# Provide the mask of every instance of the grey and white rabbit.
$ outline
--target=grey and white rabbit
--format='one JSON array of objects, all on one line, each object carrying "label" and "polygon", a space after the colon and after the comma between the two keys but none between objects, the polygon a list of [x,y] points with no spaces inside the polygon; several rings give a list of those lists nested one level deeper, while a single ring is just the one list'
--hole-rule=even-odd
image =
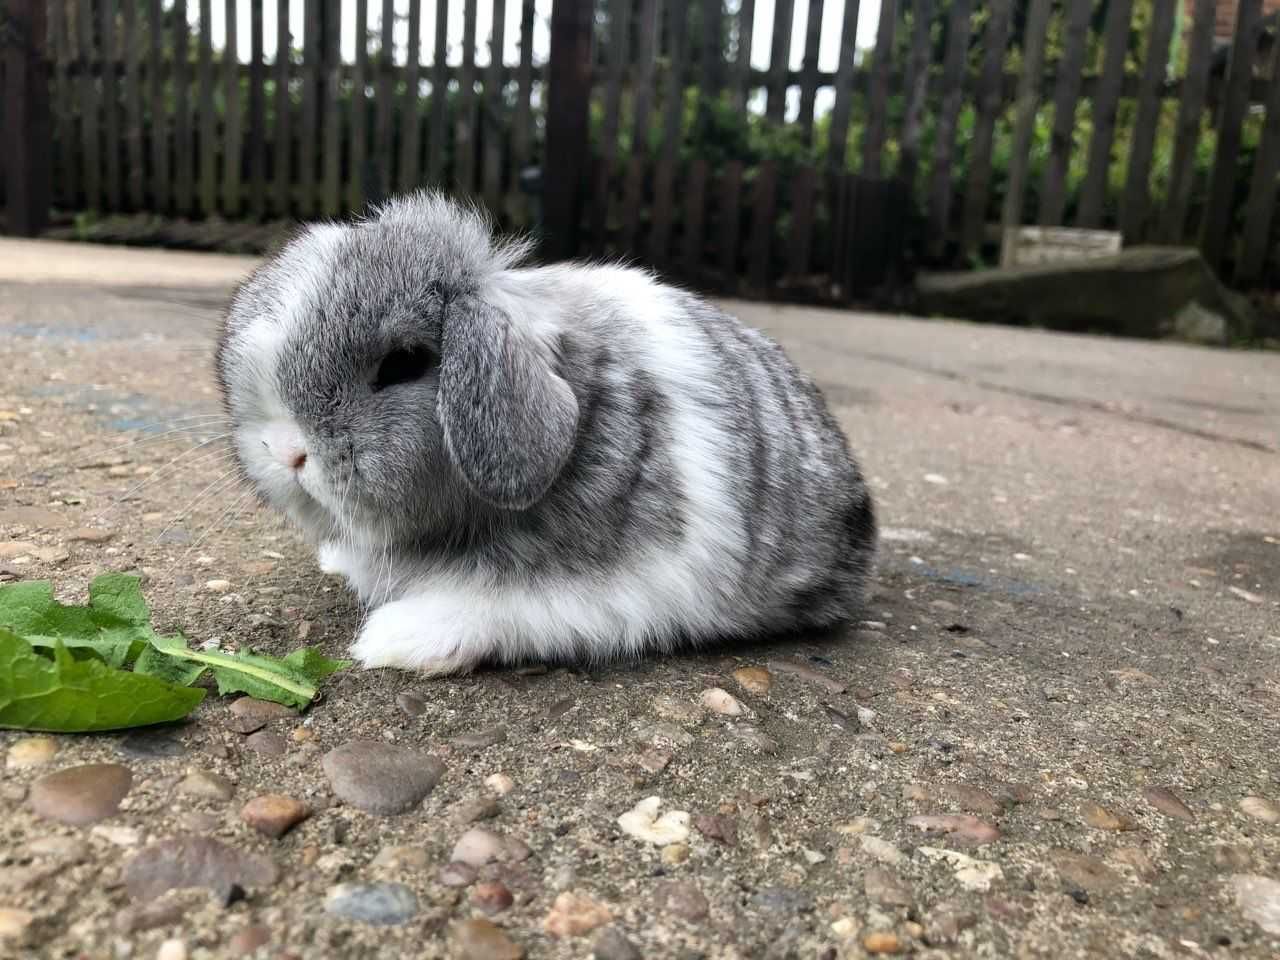
[{"label": "grey and white rabbit", "polygon": [[391,201],[363,223],[310,226],[242,285],[230,307],[215,359],[239,462],[263,498],[288,514],[318,548],[322,568],[343,574],[369,609],[351,653],[367,667],[396,666],[437,674],[466,671],[481,662],[614,656],[833,625],[848,618],[860,603],[876,547],[872,500],[840,429],[815,387],[772,341],[697,297],[626,266],[573,264],[522,269],[525,245],[495,241],[483,215],[436,195],[420,193]]}]

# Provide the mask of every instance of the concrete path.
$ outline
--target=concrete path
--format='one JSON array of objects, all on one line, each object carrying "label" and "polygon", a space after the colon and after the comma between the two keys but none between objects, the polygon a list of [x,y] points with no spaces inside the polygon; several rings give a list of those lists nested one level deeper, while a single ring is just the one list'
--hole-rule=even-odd
[{"label": "concrete path", "polygon": [[[873,481],[884,531],[882,563],[866,623],[837,636],[621,665],[514,672],[427,683],[401,674],[353,674],[335,682],[304,720],[278,720],[250,739],[230,728],[226,700],[211,695],[190,724],[152,739],[59,736],[46,766],[9,765],[0,788],[0,947],[29,956],[154,956],[164,940],[180,940],[190,957],[221,956],[265,937],[268,957],[516,956],[512,942],[530,957],[835,958],[896,949],[927,957],[1280,956],[1280,357],[842,312],[732,303],[727,308],[778,337],[826,391]],[[340,653],[360,614],[275,518],[255,509],[229,474],[219,434],[208,354],[220,307],[251,259],[0,240],[0,575],[56,580],[61,596],[79,600],[90,577],[109,568],[142,570],[158,621],[198,641],[285,651],[305,640]],[[236,856],[269,856],[281,872],[230,906],[185,893],[131,900],[123,866],[141,847],[178,835],[214,837]],[[359,737],[422,749],[445,760],[446,777],[416,812],[382,819],[338,801],[318,763],[325,751]],[[120,812],[86,831],[37,818],[26,799],[30,783],[50,769],[99,760],[129,765],[134,785]],[[693,817],[689,838],[661,848],[630,836],[616,819],[650,795]],[[283,793],[305,802],[311,816],[279,840],[266,839],[242,821],[241,807],[261,793]],[[382,927],[334,915],[338,883],[404,885],[375,892],[405,915]],[[442,873],[464,831],[488,830],[495,861]],[[739,696],[749,711],[736,719],[704,713],[698,694],[717,685]],[[746,665],[769,669],[768,693],[745,689],[733,673]],[[41,751],[0,732],[13,757]]]}]

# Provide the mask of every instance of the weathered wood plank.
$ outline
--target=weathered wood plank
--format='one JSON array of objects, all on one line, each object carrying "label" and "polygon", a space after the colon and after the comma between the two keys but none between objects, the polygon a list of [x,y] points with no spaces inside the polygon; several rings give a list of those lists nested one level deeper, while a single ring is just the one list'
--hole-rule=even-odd
[{"label": "weathered wood plank", "polygon": [[225,15],[226,45],[223,51],[224,97],[223,210],[230,217],[239,217],[241,205],[242,142],[241,117],[241,102],[238,66],[237,0],[225,0]]},{"label": "weathered wood plank", "polygon": [[143,140],[143,123],[139,55],[138,20],[138,3],[125,1],[122,8],[122,45],[125,64],[125,121],[124,134],[127,162],[126,181],[129,207],[134,210],[140,210],[144,204],[144,186],[145,174]]},{"label": "weathered wood plank", "polygon": [[802,77],[798,120],[801,126],[803,138],[806,144],[812,143],[815,104],[819,81],[818,62],[824,11],[824,0],[807,0],[808,10],[806,28],[806,38],[801,71]]},{"label": "weathered wood plank", "polygon": [[532,155],[532,124],[533,38],[535,10],[535,0],[522,0],[520,32],[520,60],[517,72],[517,99],[514,113],[511,139],[512,171],[509,203],[513,224],[518,230],[530,227],[526,199],[519,182],[520,173],[529,165]]},{"label": "weathered wood plank", "polygon": [[1227,252],[1228,236],[1234,211],[1233,194],[1235,190],[1243,121],[1249,108],[1249,89],[1261,25],[1261,0],[1239,0],[1236,25],[1219,116],[1216,151],[1209,184],[1204,221],[1201,230],[1200,247],[1205,259],[1214,270],[1219,269]]},{"label": "weathered wood plank", "polygon": [[933,16],[934,0],[917,0],[912,8],[913,26],[905,82],[905,94],[906,100],[900,136],[898,177],[914,188],[919,162],[920,143],[929,75],[930,29]]},{"label": "weathered wood plank", "polygon": [[624,77],[628,59],[631,0],[612,0],[609,9],[609,40],[605,51],[607,56],[603,113],[600,137],[599,160],[596,168],[592,194],[590,233],[592,249],[602,253],[605,248],[613,198],[613,183],[618,150],[618,141]]},{"label": "weathered wood plank", "polygon": [[698,55],[701,79],[701,92],[707,99],[716,100],[723,89],[725,59],[724,42],[723,0],[701,0],[701,15],[702,43]]},{"label": "weathered wood plank", "polygon": [[753,193],[753,207],[751,241],[748,271],[749,280],[752,290],[762,294],[767,293],[772,287],[772,270],[773,236],[775,225],[777,182],[777,163],[772,159],[765,159],[757,169]]},{"label": "weathered wood plank", "polygon": [[809,273],[810,267],[818,177],[815,169],[807,165],[798,168],[792,176],[789,211],[791,216],[787,247],[787,274],[796,281]]},{"label": "weathered wood plank", "polygon": [[642,0],[637,23],[637,60],[635,66],[635,78],[632,84],[632,112],[633,128],[631,142],[631,151],[624,189],[623,219],[619,235],[619,252],[626,254],[634,251],[642,214],[644,178],[649,148],[651,99],[655,62],[656,39],[660,13],[659,0]]},{"label": "weathered wood plank", "polygon": [[670,9],[668,41],[668,65],[663,107],[663,137],[661,151],[655,172],[654,197],[649,244],[649,262],[659,266],[666,265],[673,211],[673,187],[679,148],[683,136],[684,88],[688,49],[688,9],[684,4],[673,3]]},{"label": "weathered wood plank", "polygon": [[369,176],[368,165],[368,109],[367,90],[370,79],[368,48],[368,0],[356,0],[354,11],[354,54],[352,66],[352,83],[350,125],[350,134],[348,142],[349,160],[349,176],[347,198],[348,208],[359,213],[364,208],[366,196],[366,182]]},{"label": "weathered wood plank", "polygon": [[430,111],[430,132],[427,147],[427,174],[430,181],[439,188],[445,186],[445,161],[448,151],[449,124],[448,119],[448,97],[449,77],[447,59],[448,3],[435,0],[436,29],[433,59],[432,84]]},{"label": "weathered wood plank", "polygon": [[1162,216],[1160,233],[1163,242],[1177,244],[1184,242],[1194,176],[1195,156],[1201,133],[1201,125],[1209,84],[1216,15],[1216,0],[1197,0],[1188,43],[1188,59],[1176,125],[1176,133],[1165,209]]},{"label": "weathered wood plank", "polygon": [[[750,58],[754,26],[755,0],[741,0],[737,16],[737,34],[738,40],[733,71],[732,95],[734,107],[738,112],[742,112],[750,95],[751,73]],[[850,0],[856,4],[857,0]]]},{"label": "weathered wood plank", "polygon": [[1058,65],[1054,94],[1054,116],[1049,152],[1044,171],[1040,199],[1039,222],[1042,226],[1063,225],[1066,201],[1066,176],[1074,146],[1074,135],[1076,127],[1076,110],[1079,97],[1093,0],[1069,0],[1063,53]]},{"label": "weathered wood plank", "polygon": [[953,191],[952,160],[955,147],[956,129],[963,93],[965,68],[971,27],[972,0],[954,0],[947,26],[947,39],[942,71],[944,95],[936,118],[934,145],[930,176],[928,213],[930,238],[929,251],[935,259],[941,257],[948,241]]},{"label": "weathered wood plank", "polygon": [[[1101,224],[1105,194],[1112,157],[1116,117],[1127,52],[1133,0],[1110,0],[1103,32],[1104,58],[1100,85],[1091,101],[1092,130],[1085,178],[1081,189],[1075,224],[1084,228],[1095,228]],[[1156,51],[1148,49],[1148,59]]]},{"label": "weathered wood plank", "polygon": [[[190,53],[190,32],[187,17],[188,11],[187,0],[174,0],[171,29],[172,44],[173,132],[172,168],[173,188],[170,208],[181,215],[191,215],[194,211],[194,180],[195,160],[191,102],[189,57]],[[161,141],[158,146],[153,142],[152,149],[155,162],[168,171],[169,152],[166,148],[168,136],[159,128],[153,128],[153,137]],[[163,88],[158,70],[150,79],[153,103],[159,100],[163,105]],[[153,57],[157,55],[155,50],[158,43],[153,43]]]},{"label": "weathered wood plank", "polygon": [[401,129],[401,152],[399,168],[399,183],[401,191],[406,192],[414,189],[421,183],[421,129],[422,119],[420,107],[421,11],[421,0],[409,0],[409,33],[407,47],[406,80],[402,106]]},{"label": "weathered wood plank", "polygon": [[263,0],[250,0],[250,45],[249,109],[248,122],[249,136],[250,210],[254,218],[262,219],[266,212],[266,192],[265,87]]},{"label": "weathered wood plank", "polygon": [[[863,175],[874,178],[880,176],[882,169],[889,91],[889,76],[892,65],[894,40],[898,16],[898,0],[882,0],[872,69],[868,78],[867,115],[863,155]],[[972,0],[958,0],[959,3],[967,5]]]},{"label": "weathered wood plank", "polygon": [[560,0],[552,9],[547,98],[549,104],[543,186],[544,230],[540,239],[543,254],[553,260],[573,257],[578,251],[582,212],[582,184],[590,182],[589,155],[589,119],[592,78],[592,38],[594,7],[592,0]]},{"label": "weathered wood plank", "polygon": [[1163,102],[1160,97],[1160,89],[1164,82],[1175,17],[1174,5],[1179,0],[1155,0],[1138,102],[1138,107],[1132,136],[1125,188],[1121,199],[1120,222],[1122,233],[1129,242],[1136,242],[1144,234],[1150,203],[1149,182],[1151,165]]},{"label": "weathered wood plank", "polygon": [[342,209],[342,186],[341,181],[342,159],[341,149],[342,133],[342,113],[340,97],[339,74],[340,61],[339,46],[341,0],[323,0],[320,36],[322,62],[322,83],[320,89],[319,113],[322,127],[322,186],[321,209],[326,217],[337,217]]},{"label": "weathered wood plank", "polygon": [[454,139],[454,189],[463,196],[475,193],[475,151],[476,95],[475,87],[476,73],[475,60],[477,25],[477,0],[464,0],[463,16],[462,55]]},{"label": "weathered wood plank", "polygon": [[[115,211],[121,210],[121,153],[119,93],[115,69],[103,69],[101,78],[102,96],[101,106],[104,120],[105,182],[104,196],[108,209]],[[101,61],[103,65],[116,63],[118,56],[116,33],[117,0],[96,0],[101,15],[99,36]]]},{"label": "weathered wood plank", "polygon": [[214,110],[212,48],[212,0],[199,0],[199,13],[200,23],[198,73],[199,101],[199,211],[206,216],[214,214],[217,210],[217,147],[216,130],[217,118]]},{"label": "weathered wood plank", "polygon": [[794,24],[794,12],[795,0],[775,0],[769,70],[770,78],[767,93],[766,118],[774,123],[784,122],[791,41]]},{"label": "weathered wood plank", "polygon": [[505,136],[506,132],[505,103],[503,95],[503,55],[505,35],[505,16],[506,0],[493,0],[493,24],[490,40],[490,63],[485,75],[482,136],[483,156],[483,192],[485,203],[493,217],[503,221],[502,187],[505,176]]},{"label": "weathered wood plank", "polygon": [[48,24],[51,43],[49,53],[53,61],[51,99],[54,143],[57,149],[57,175],[52,179],[53,203],[68,209],[78,208],[81,173],[77,159],[79,151],[76,144],[75,109],[75,97],[68,68],[75,42],[71,33],[74,8],[65,3],[51,3],[48,8]]},{"label": "weathered wood plank", "polygon": [[831,117],[828,152],[828,166],[832,172],[843,170],[845,163],[855,67],[856,41],[856,32],[859,13],[859,0],[846,0],[839,44],[839,57],[834,85],[834,100]]},{"label": "weathered wood plank", "polygon": [[1006,54],[1011,24],[1012,0],[991,0],[990,15],[983,39],[983,64],[976,97],[977,117],[969,154],[969,175],[965,190],[961,245],[962,259],[967,260],[977,255],[982,243],[990,189],[991,157],[995,127],[1003,105],[1003,61]]},{"label": "weathered wood plank", "polygon": [[377,172],[374,200],[380,202],[391,193],[393,186],[394,141],[393,118],[395,83],[392,69],[394,41],[394,0],[383,0],[380,35],[381,41],[376,62],[377,68],[376,103],[376,138],[373,159]]},{"label": "weathered wood plank", "polygon": [[1039,85],[1043,68],[1048,23],[1051,6],[1050,0],[1031,0],[1024,33],[1023,56],[1023,70],[1018,82],[1013,138],[1005,196],[1002,208],[1002,226],[1006,229],[1021,223],[1024,206],[1027,176],[1030,159],[1029,154],[1039,96]]},{"label": "weathered wood plank", "polygon": [[13,35],[0,38],[0,61],[4,82],[0,90],[0,172],[4,173],[6,228],[19,236],[37,236],[47,224],[51,194],[51,124],[48,82],[47,8],[43,0],[8,0],[7,10],[3,10],[3,29]]},{"label": "weathered wood plank", "polygon": [[680,267],[685,276],[696,283],[700,277],[705,241],[706,190],[708,177],[708,163],[704,157],[696,157],[691,163],[684,189],[685,198],[684,213],[683,251]]},{"label": "weathered wood plank", "polygon": [[277,0],[277,44],[273,67],[275,86],[275,112],[273,130],[274,150],[272,202],[271,208],[276,216],[288,216],[295,207],[292,201],[293,179],[292,120],[293,108],[290,88],[291,74],[291,33],[289,0]]},{"label": "weathered wood plank", "polygon": [[1261,278],[1269,249],[1269,239],[1277,204],[1277,194],[1280,189],[1280,43],[1274,43],[1268,74],[1273,79],[1265,106],[1266,111],[1263,132],[1256,152],[1248,198],[1246,202],[1242,252],[1235,271],[1234,279],[1238,286],[1251,286]]},{"label": "weathered wood plank", "polygon": [[743,167],[742,162],[734,160],[727,164],[722,177],[717,231],[720,245],[720,266],[726,287],[731,293],[735,287],[739,275],[738,262],[739,241],[741,218],[741,194]]}]

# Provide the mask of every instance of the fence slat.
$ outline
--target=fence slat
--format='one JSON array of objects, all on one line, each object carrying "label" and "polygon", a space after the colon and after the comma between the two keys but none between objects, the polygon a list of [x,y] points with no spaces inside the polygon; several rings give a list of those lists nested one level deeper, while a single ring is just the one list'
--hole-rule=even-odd
[{"label": "fence slat", "polygon": [[561,0],[552,7],[547,88],[547,126],[543,186],[543,232],[540,238],[541,252],[550,259],[565,259],[578,252],[582,212],[582,185],[590,183],[590,94],[592,78],[593,0]]},{"label": "fence slat", "polygon": [[350,210],[360,212],[364,209],[368,158],[367,88],[369,80],[368,43],[368,0],[356,0],[353,26],[354,54],[352,66],[352,82],[350,120],[350,134],[348,142],[348,155],[349,174],[347,203]]},{"label": "fence slat", "polygon": [[795,0],[775,0],[769,70],[770,77],[767,92],[766,118],[775,124],[784,121],[792,34],[794,25],[794,12]]},{"label": "fence slat", "polygon": [[758,293],[766,293],[772,287],[772,245],[776,207],[777,171],[776,161],[770,158],[763,161],[757,170],[753,193],[753,207],[751,241],[748,276],[752,290]]},{"label": "fence slat", "polygon": [[[723,87],[724,45],[725,41],[722,0],[702,0],[701,11],[703,38],[702,47],[698,54],[701,68],[701,94],[712,101],[718,98]],[[625,58],[626,49],[624,45],[623,52]]]},{"label": "fence slat", "polygon": [[817,183],[817,172],[813,167],[806,165],[798,168],[792,177],[789,209],[791,217],[788,238],[787,274],[795,281],[808,274],[810,266]]},{"label": "fence slat", "polygon": [[[85,203],[90,210],[100,210],[102,206],[98,111],[96,81],[92,71],[87,68],[79,74],[81,151],[83,156]],[[79,58],[82,64],[89,64],[94,58],[92,8],[90,0],[79,0],[77,11],[77,30],[79,42]]]},{"label": "fence slat", "polygon": [[53,80],[51,92],[54,131],[53,136],[58,156],[58,174],[51,184],[55,190],[53,202],[66,208],[76,208],[79,204],[80,171],[76,161],[78,152],[75,144],[74,95],[70,87],[68,64],[74,44],[71,34],[71,8],[65,3],[52,3],[48,9],[49,33],[53,41],[49,53],[53,60]]},{"label": "fence slat", "polygon": [[392,71],[394,39],[394,0],[383,0],[381,17],[380,46],[376,62],[377,68],[376,103],[376,138],[373,158],[377,173],[372,200],[380,202],[392,191],[393,143],[393,117],[394,75]]},{"label": "fence slat", "polygon": [[255,219],[261,219],[265,214],[266,169],[265,140],[265,75],[263,42],[263,0],[250,0],[250,23],[251,43],[249,89],[249,165],[251,185],[250,192],[250,210]]},{"label": "fence slat", "polygon": [[454,188],[461,195],[469,195],[475,191],[475,143],[474,134],[476,114],[475,105],[475,62],[477,23],[477,0],[464,0],[462,46],[462,67],[459,73],[459,89],[455,122],[454,151]]},{"label": "fence slat", "polygon": [[421,32],[421,0],[410,0],[405,93],[402,108],[401,134],[402,138],[399,177],[400,191],[411,191],[419,185],[421,178],[421,135],[420,86]]},{"label": "fence slat", "polygon": [[964,260],[975,257],[981,248],[986,220],[991,170],[991,156],[995,127],[1003,105],[1003,60],[1006,55],[1011,23],[1012,0],[991,0],[990,16],[983,39],[984,57],[976,100],[977,117],[969,153],[969,175],[966,187],[962,223],[961,253]]},{"label": "fence slat", "polygon": [[119,118],[119,94],[115,69],[107,69],[108,64],[114,66],[118,55],[115,26],[116,18],[116,0],[97,0],[101,16],[100,25],[100,53],[102,92],[102,109],[104,124],[105,176],[105,202],[110,210],[117,211],[121,208],[121,148]]},{"label": "fence slat", "polygon": [[1197,0],[1188,46],[1188,62],[1176,124],[1177,131],[1171,164],[1167,200],[1160,231],[1162,239],[1168,243],[1181,243],[1185,237],[1186,223],[1194,177],[1194,162],[1201,131],[1202,116],[1207,95],[1216,16],[1216,0]]},{"label": "fence slat", "polygon": [[[867,118],[863,154],[863,176],[874,178],[881,176],[889,91],[889,79],[892,62],[895,32],[898,19],[898,0],[882,0],[877,31],[877,38],[872,70],[868,76],[867,93]],[[970,0],[959,0],[966,8]]]},{"label": "fence slat", "polygon": [[1240,149],[1243,121],[1249,106],[1252,71],[1261,25],[1261,0],[1239,0],[1236,25],[1224,87],[1224,94],[1220,108],[1216,149],[1206,202],[1206,211],[1201,233],[1201,251],[1211,268],[1218,271],[1225,254],[1234,206],[1232,202],[1237,180],[1237,162]]},{"label": "fence slat", "polygon": [[52,183],[50,167],[52,140],[48,79],[48,12],[44,0],[10,0],[2,15],[3,32],[0,36],[0,67],[3,71],[4,83],[0,90],[0,172],[4,176],[6,227],[19,236],[37,236],[48,222]]},{"label": "fence slat", "polygon": [[322,0],[320,34],[322,65],[322,84],[320,88],[319,114],[322,127],[323,147],[323,174],[321,207],[326,217],[337,217],[342,206],[341,161],[342,114],[339,86],[340,48],[340,0]]},{"label": "fence slat", "polygon": [[535,10],[535,0],[522,0],[520,31],[520,59],[517,75],[517,98],[513,120],[511,140],[511,155],[512,171],[509,203],[514,228],[524,229],[530,226],[525,195],[521,192],[520,179],[521,172],[530,164],[532,157],[532,122],[533,38]]},{"label": "fence slat", "polygon": [[913,22],[910,52],[904,86],[906,101],[900,137],[900,156],[897,176],[913,188],[918,167],[921,132],[929,74],[930,30],[933,13],[934,0],[917,0],[912,8]]},{"label": "fence slat", "polygon": [[1023,70],[1018,82],[1016,111],[1005,198],[1002,207],[1002,226],[1007,229],[1021,224],[1024,204],[1030,149],[1039,94],[1038,89],[1043,68],[1048,22],[1051,7],[1050,0],[1031,0],[1025,28],[1023,44]]},{"label": "fence slat", "polygon": [[236,217],[240,214],[241,158],[241,112],[237,46],[237,0],[225,0],[225,27],[226,44],[223,50],[224,91],[223,198],[223,208],[228,217]]},{"label": "fence slat", "polygon": [[[1104,59],[1101,80],[1091,102],[1092,134],[1089,145],[1086,173],[1081,189],[1076,219],[1077,226],[1096,229],[1102,221],[1103,205],[1111,162],[1116,118],[1127,53],[1133,0],[1110,0],[1104,27]],[[1148,48],[1148,60],[1154,52]]]},{"label": "fence slat", "polygon": [[1092,4],[1090,0],[1069,0],[1063,53],[1057,65],[1054,95],[1054,116],[1049,152],[1045,167],[1040,200],[1039,223],[1043,226],[1057,226],[1063,224],[1066,201],[1066,175],[1073,149],[1076,124],[1076,109],[1079,98]]},{"label": "fence slat", "polygon": [[292,167],[292,98],[290,89],[291,65],[290,0],[277,0],[277,45],[273,70],[275,82],[275,113],[273,131],[274,144],[273,197],[272,210],[275,215],[286,216],[295,208],[291,200],[294,181]]},{"label": "fence slat", "polygon": [[808,0],[808,14],[802,73],[799,118],[804,141],[807,145],[812,142],[815,104],[818,85],[818,64],[824,9],[824,0]]},{"label": "fence slat", "polygon": [[216,136],[216,118],[213,98],[211,0],[199,0],[200,30],[198,72],[200,127],[199,146],[200,210],[206,217],[216,212],[217,199]]},{"label": "fence slat", "polygon": [[430,132],[427,150],[428,179],[438,187],[444,187],[445,163],[448,152],[448,87],[447,38],[449,4],[438,0],[435,4],[436,28],[433,62]]},{"label": "fence slat", "polygon": [[624,193],[624,216],[619,239],[619,250],[626,251],[634,250],[634,242],[638,233],[642,209],[644,178],[647,161],[649,138],[649,115],[655,62],[656,36],[660,13],[659,0],[642,0],[637,25],[638,33],[636,71],[632,95],[633,130],[631,142],[631,156],[629,160]]},{"label": "fence slat", "polygon": [[828,151],[828,165],[833,173],[843,170],[846,157],[856,51],[856,32],[859,13],[859,0],[845,0],[845,5],[839,44],[839,56],[835,81],[834,100],[831,116]]},{"label": "fence slat", "polygon": [[612,0],[609,10],[609,41],[606,51],[607,58],[603,115],[600,136],[600,153],[592,192],[590,242],[595,251],[603,252],[606,244],[613,194],[613,180],[616,163],[624,75],[629,47],[629,36],[631,0]]},{"label": "fence slat", "polygon": [[931,255],[938,259],[945,250],[949,232],[952,195],[952,157],[955,145],[956,129],[962,99],[965,64],[971,27],[972,0],[954,0],[947,26],[947,42],[942,71],[944,93],[935,124],[934,146],[930,178],[928,211]]},{"label": "fence slat", "polygon": [[738,275],[738,256],[741,215],[741,193],[743,166],[741,162],[736,160],[728,163],[725,168],[721,185],[718,234],[722,245],[720,249],[720,265],[727,289],[733,293]]},{"label": "fence slat", "polygon": [[504,213],[501,202],[504,167],[505,104],[503,94],[503,54],[505,35],[505,12],[506,0],[493,0],[493,23],[490,42],[490,64],[485,76],[482,137],[483,145],[483,179],[485,203],[492,216],[501,220]]},{"label": "fence slat", "polygon": [[679,148],[682,137],[682,125],[684,110],[684,82],[686,69],[688,24],[688,7],[675,2],[670,7],[668,64],[663,109],[663,142],[655,173],[653,210],[649,240],[649,261],[661,267],[667,262],[673,203],[672,193]]},{"label": "fence slat", "polygon": [[143,125],[139,71],[138,26],[137,19],[138,5],[134,2],[126,2],[123,6],[123,32],[122,43],[125,66],[125,138],[128,167],[126,179],[128,188],[128,205],[133,210],[140,210],[144,203]]},{"label": "fence slat", "polygon": [[[742,0],[737,17],[737,29],[738,43],[735,62],[732,95],[734,107],[739,112],[743,111],[750,95],[751,70],[750,59],[754,26],[755,0]],[[857,0],[850,0],[856,4]]]},{"label": "fence slat", "polygon": [[698,156],[691,162],[687,181],[684,185],[685,198],[683,248],[681,267],[684,274],[690,281],[697,283],[701,273],[701,264],[704,252],[705,234],[706,189],[708,176],[708,163],[704,157]]},{"label": "fence slat", "polygon": [[1133,134],[1125,185],[1121,200],[1120,225],[1125,239],[1130,242],[1137,241],[1145,231],[1150,199],[1149,188],[1150,169],[1163,102],[1159,97],[1164,82],[1175,17],[1174,0],[1155,0]]},{"label": "fence slat", "polygon": [[1237,285],[1252,285],[1261,277],[1267,256],[1272,222],[1275,215],[1277,193],[1280,188],[1280,41],[1273,45],[1268,74],[1272,79],[1266,103],[1265,123],[1255,157],[1248,200],[1245,206],[1245,221],[1242,253],[1234,275]]},{"label": "fence slat", "polygon": [[[172,208],[182,215],[191,215],[194,207],[193,189],[194,171],[193,134],[190,100],[190,81],[188,59],[190,52],[190,32],[187,17],[187,0],[174,0],[172,32],[174,61],[172,75],[174,111],[173,136],[173,181]],[[160,140],[159,147],[153,145],[154,155],[158,157],[158,164],[167,171],[168,152],[162,128],[154,127],[152,137]],[[161,119],[163,119],[163,91],[158,74],[152,81],[153,103],[160,102]],[[158,193],[168,181],[167,175],[155,188]],[[169,196],[164,196],[165,206],[169,205]]]}]

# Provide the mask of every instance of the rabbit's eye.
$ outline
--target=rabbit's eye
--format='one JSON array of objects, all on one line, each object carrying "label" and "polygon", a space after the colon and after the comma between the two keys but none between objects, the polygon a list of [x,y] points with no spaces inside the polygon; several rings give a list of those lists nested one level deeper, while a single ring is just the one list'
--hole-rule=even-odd
[{"label": "rabbit's eye", "polygon": [[434,352],[424,347],[394,350],[386,355],[379,366],[372,388],[376,392],[395,385],[412,382],[422,378],[437,364],[438,358]]}]

